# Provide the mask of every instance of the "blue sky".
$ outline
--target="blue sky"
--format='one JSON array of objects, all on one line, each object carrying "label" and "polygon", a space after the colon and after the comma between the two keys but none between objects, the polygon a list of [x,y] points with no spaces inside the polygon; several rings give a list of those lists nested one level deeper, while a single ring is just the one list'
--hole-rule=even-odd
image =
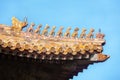
[{"label": "blue sky", "polygon": [[120,80],[120,55],[119,51],[120,49],[119,45],[120,37],[120,0],[0,0],[0,24],[4,24],[11,25],[11,20],[12,16],[15,16],[21,20],[26,16],[28,17],[28,21],[30,25],[31,22],[34,22],[36,25],[43,24],[44,27],[46,25],[44,24],[49,24],[51,26],[57,26],[57,31],[59,28],[59,26],[64,26],[65,30],[68,26],[71,26],[73,30],[75,27],[79,27],[80,29],[84,27],[85,28],[89,31],[90,28],[94,28],[96,31],[97,32],[99,28],[101,28],[103,33],[105,33],[106,37],[105,36],[106,41],[106,45],[104,47],[104,52],[102,52],[111,56],[111,58],[107,60],[107,61],[103,63],[99,63],[92,65],[90,65],[86,71],[85,69],[83,73],[79,73],[77,77],[75,75],[73,79],[74,80]]}]

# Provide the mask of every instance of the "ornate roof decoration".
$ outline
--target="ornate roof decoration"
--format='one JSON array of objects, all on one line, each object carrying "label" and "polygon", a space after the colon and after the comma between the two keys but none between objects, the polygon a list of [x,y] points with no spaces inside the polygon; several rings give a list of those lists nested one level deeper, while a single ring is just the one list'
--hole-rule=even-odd
[{"label": "ornate roof decoration", "polygon": [[[40,34],[40,28],[42,27],[41,23],[36,30],[33,30],[34,23],[31,23],[30,27],[28,28],[26,32],[22,31],[22,30],[26,25],[27,27],[27,23],[26,19],[22,22],[17,19],[18,18],[13,17],[12,20],[12,26],[10,27],[6,27],[8,26],[0,24],[0,43],[1,47],[6,48],[10,48],[5,53],[10,55],[9,50],[13,50],[13,51],[17,49],[18,51],[18,52],[11,54],[14,55],[23,56],[36,58],[43,59],[56,59],[64,60],[68,59],[69,60],[78,59],[82,59],[84,58],[93,60],[91,57],[92,56],[96,54],[97,55],[96,59],[93,59],[96,61],[103,61],[110,57],[102,54],[103,48],[104,47],[102,47],[105,42],[104,38],[104,34],[103,34],[99,31],[96,35],[94,39],[94,30],[95,29],[91,28],[88,34],[86,34],[86,30],[87,29],[83,28],[81,33],[79,37],[78,34],[79,29],[77,26],[74,30],[72,34],[70,34],[71,27],[68,27],[64,35],[63,31],[62,33],[63,28],[62,25],[56,34],[54,30],[57,27],[53,26],[51,32],[50,30],[50,34],[48,30],[50,27],[47,23],[42,32]],[[49,57],[45,57],[48,55],[50,55]],[[24,50],[24,54],[23,52]]]},{"label": "ornate roof decoration", "polygon": [[[103,46],[105,43],[104,37],[105,35],[101,33],[101,29],[96,35],[94,32],[95,31],[92,27],[89,31],[88,29],[89,34],[86,33],[87,29],[83,28],[84,29],[79,29],[77,26],[73,31],[73,33],[71,33],[72,28],[70,27],[69,26],[64,34],[63,31],[63,26],[61,26],[57,32],[55,32],[56,26],[53,26],[49,33],[50,26],[47,23],[43,30],[41,30],[42,25],[40,24],[34,31],[33,27],[36,25],[33,23],[31,23],[29,28],[25,31],[22,29],[28,25],[27,20],[25,17],[24,21],[20,21],[15,17],[13,17],[12,20],[12,24],[10,27],[6,25],[2,24],[0,24],[0,53],[2,53],[10,55],[23,57],[36,59],[43,60],[50,60],[50,61],[54,60],[58,61],[73,60],[85,60],[89,61],[98,62],[104,61],[109,58],[109,56],[102,53],[103,51]],[[80,30],[82,30],[79,36],[79,34],[78,34]],[[76,64],[78,65],[77,62]]]}]

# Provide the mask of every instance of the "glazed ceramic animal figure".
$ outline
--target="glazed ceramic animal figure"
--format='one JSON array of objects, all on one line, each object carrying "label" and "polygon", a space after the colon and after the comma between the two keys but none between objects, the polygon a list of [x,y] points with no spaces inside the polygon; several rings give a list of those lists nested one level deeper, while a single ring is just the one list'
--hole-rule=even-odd
[{"label": "glazed ceramic animal figure", "polygon": [[66,37],[70,37],[70,33],[71,27],[68,27],[64,35]]},{"label": "glazed ceramic animal figure", "polygon": [[57,33],[57,36],[61,37],[63,33],[62,31],[63,29],[62,25]]},{"label": "glazed ceramic animal figure", "polygon": [[86,37],[89,38],[93,38],[94,34],[93,36],[94,29],[92,28],[91,28],[89,33],[88,33]]},{"label": "glazed ceramic animal figure", "polygon": [[19,21],[16,17],[13,17],[12,20],[12,25],[11,29],[14,31],[21,32],[19,31],[23,31],[22,30],[26,25],[27,27],[27,21],[25,17],[24,22]]},{"label": "glazed ceramic animal figure", "polygon": [[54,36],[55,34],[55,30],[56,26],[53,26],[52,29],[49,34],[50,36]]},{"label": "glazed ceramic animal figure", "polygon": [[42,30],[42,35],[47,36],[48,35],[48,31],[49,25],[47,23],[46,25],[43,31]]},{"label": "glazed ceramic animal figure", "polygon": [[18,19],[17,19],[14,17],[12,17],[12,25],[11,29],[14,31],[15,31],[17,27],[16,27],[18,24]]},{"label": "glazed ceramic animal figure", "polygon": [[36,25],[33,23],[32,22],[30,26],[27,30],[27,32],[33,32],[33,27]]},{"label": "glazed ceramic animal figure", "polygon": [[79,28],[77,26],[74,30],[73,34],[72,35],[73,38],[78,38],[78,34]]},{"label": "glazed ceramic animal figure", "polygon": [[83,28],[81,34],[80,33],[80,38],[85,38],[86,36],[86,30],[87,29]]},{"label": "glazed ceramic animal figure", "polygon": [[38,34],[40,34],[40,28],[42,27],[41,23],[34,32]]}]

